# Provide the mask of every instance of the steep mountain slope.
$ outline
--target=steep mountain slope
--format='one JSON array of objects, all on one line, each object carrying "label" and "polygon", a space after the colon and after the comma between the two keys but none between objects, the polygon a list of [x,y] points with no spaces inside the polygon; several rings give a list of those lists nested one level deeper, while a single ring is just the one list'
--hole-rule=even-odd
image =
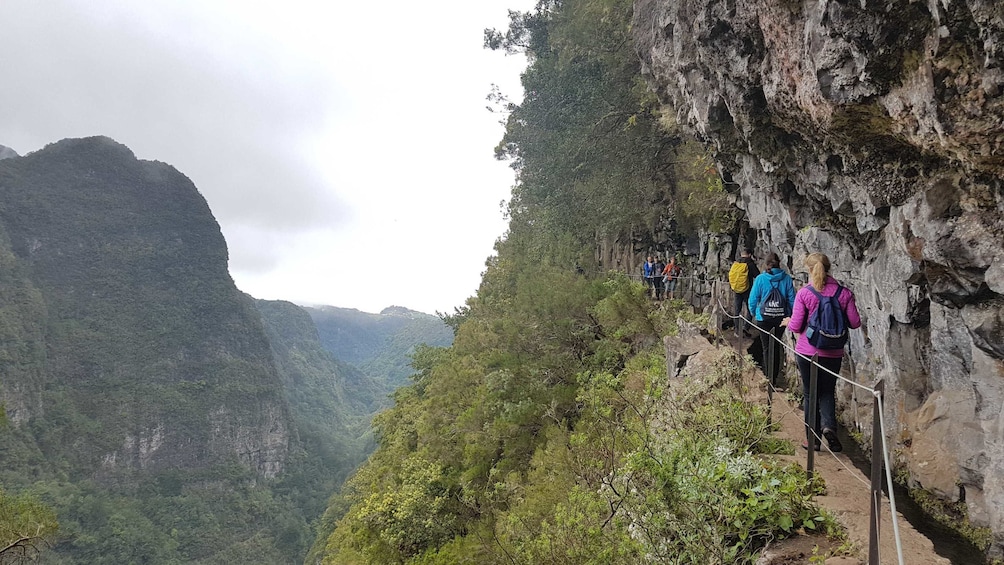
[{"label": "steep mountain slope", "polygon": [[356,446],[356,417],[341,410],[365,413],[370,402],[339,396],[333,361],[321,350],[307,314],[269,316],[268,333],[253,299],[239,292],[227,272],[227,246],[207,204],[188,178],[164,163],[137,160],[125,146],[101,137],[59,141],[33,154],[0,160],[0,397],[10,425],[0,426],[0,486],[12,492],[31,490],[57,511],[61,529],[45,559],[62,564],[175,563],[296,563],[312,540],[307,520],[319,514],[324,500],[361,456]]},{"label": "steep mountain slope", "polygon": [[321,342],[336,358],[353,365],[367,374],[384,381],[389,391],[406,383],[412,372],[408,359],[415,346],[421,344],[440,347],[451,345],[453,332],[438,317],[400,307],[389,307],[377,314],[367,313],[352,309],[328,306],[306,308],[317,327]]},{"label": "steep mountain slope", "polygon": [[98,476],[138,470],[203,469],[234,457],[261,476],[274,478],[283,468],[289,444],[289,414],[262,325],[251,300],[237,291],[227,271],[227,251],[223,237],[204,199],[187,178],[163,163],[138,161],[127,148],[104,137],[57,142],[34,154],[0,162],[0,227],[3,231],[5,292],[5,330],[12,334],[3,348],[14,369],[5,375],[3,397],[13,421],[28,430],[46,456],[65,461],[77,476]]},{"label": "steep mountain slope", "polygon": [[368,445],[370,416],[379,406],[388,392],[359,371],[335,359],[320,343],[317,330],[307,312],[302,308],[289,302],[258,300],[256,306],[262,317],[276,363],[286,391],[299,441],[293,453],[295,462],[282,482],[282,488],[297,495],[296,505],[308,519],[315,519],[324,509],[325,501],[340,485],[351,470],[360,463],[370,449]]}]

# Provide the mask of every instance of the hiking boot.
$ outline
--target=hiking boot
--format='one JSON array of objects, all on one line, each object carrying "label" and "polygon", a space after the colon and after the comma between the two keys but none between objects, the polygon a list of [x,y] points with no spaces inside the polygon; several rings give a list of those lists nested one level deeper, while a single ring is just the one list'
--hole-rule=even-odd
[{"label": "hiking boot", "polygon": [[842,445],[837,436],[836,432],[834,430],[826,429],[823,431],[823,435],[826,439],[830,450],[834,452],[838,452],[842,451]]},{"label": "hiking boot", "polygon": [[[820,451],[821,447],[820,443],[816,442],[814,444],[814,451]],[[808,443],[807,441],[803,441],[801,445],[801,446],[804,450],[808,450]]]}]

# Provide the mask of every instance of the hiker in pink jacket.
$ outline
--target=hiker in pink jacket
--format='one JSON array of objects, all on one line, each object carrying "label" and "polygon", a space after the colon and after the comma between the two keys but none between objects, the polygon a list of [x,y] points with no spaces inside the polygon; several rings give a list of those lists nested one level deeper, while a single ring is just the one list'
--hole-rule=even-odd
[{"label": "hiker in pink jacket", "polygon": [[[846,340],[846,334],[837,349],[832,344],[825,346],[819,341],[819,347],[810,342],[810,336],[819,329],[810,327],[815,319],[813,315],[819,308],[822,300],[828,302],[835,296],[845,324],[844,330],[860,328],[861,322],[853,293],[829,275],[831,265],[827,256],[821,253],[812,253],[804,261],[810,276],[809,284],[797,292],[792,314],[787,324],[787,328],[799,336],[796,344],[797,362],[803,385],[806,421],[809,413],[809,385],[812,357],[818,354],[818,364],[838,375],[844,352],[843,344]],[[836,377],[825,370],[817,370],[817,399],[816,422],[806,422],[815,432],[815,439],[822,433],[832,451],[837,452],[843,449],[836,433],[835,400]],[[814,449],[819,450],[818,440],[814,439]],[[802,446],[808,449],[808,441]]]}]

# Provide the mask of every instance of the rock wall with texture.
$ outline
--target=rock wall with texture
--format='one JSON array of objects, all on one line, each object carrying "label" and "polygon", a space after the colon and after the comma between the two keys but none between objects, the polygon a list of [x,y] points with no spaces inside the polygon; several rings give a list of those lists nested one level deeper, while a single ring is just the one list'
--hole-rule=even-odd
[{"label": "rock wall with texture", "polygon": [[[889,442],[914,483],[953,499],[965,499],[975,523],[991,527],[997,539],[991,554],[1004,555],[1004,208],[1004,4],[993,0],[861,1],[726,0],[636,0],[634,20],[635,43],[650,82],[663,101],[715,149],[722,175],[739,186],[739,198],[758,234],[757,250],[776,250],[799,271],[804,254],[819,250],[831,256],[835,275],[854,290],[866,323],[851,342],[854,375],[860,382],[886,381]],[[850,387],[841,388],[843,421],[860,421],[867,436],[872,428],[864,401],[860,413],[853,413]]]}]

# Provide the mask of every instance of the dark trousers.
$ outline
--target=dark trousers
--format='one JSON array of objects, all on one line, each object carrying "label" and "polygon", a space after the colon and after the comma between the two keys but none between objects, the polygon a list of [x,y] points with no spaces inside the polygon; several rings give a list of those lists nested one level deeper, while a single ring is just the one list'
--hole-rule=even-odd
[{"label": "dark trousers", "polygon": [[[817,368],[817,394],[816,421],[811,423],[808,421],[810,401],[809,392],[810,374],[812,365],[810,360],[798,355],[797,362],[803,385],[805,422],[807,426],[811,426],[818,437],[824,429],[836,431],[835,402],[835,387],[837,378],[828,372]],[[843,358],[830,358],[818,357],[817,360],[820,366],[827,368],[834,373],[839,374]]]},{"label": "dark trousers", "polygon": [[[765,377],[772,386],[778,386],[781,367],[784,350],[779,339],[783,336],[785,327],[780,326],[781,319],[775,318],[770,318],[762,321],[756,321],[756,326],[760,328],[759,337],[761,341],[763,352],[763,364]],[[771,356],[773,352],[773,363],[771,363]]]},{"label": "dark trousers", "polygon": [[[749,295],[750,291],[748,290],[743,293],[735,293],[734,306],[734,314],[737,316],[742,316],[744,307],[746,311],[746,318],[750,318],[750,313],[748,305]],[[746,323],[744,319],[740,318],[736,318],[735,325],[737,335],[741,332],[746,330]]]}]

